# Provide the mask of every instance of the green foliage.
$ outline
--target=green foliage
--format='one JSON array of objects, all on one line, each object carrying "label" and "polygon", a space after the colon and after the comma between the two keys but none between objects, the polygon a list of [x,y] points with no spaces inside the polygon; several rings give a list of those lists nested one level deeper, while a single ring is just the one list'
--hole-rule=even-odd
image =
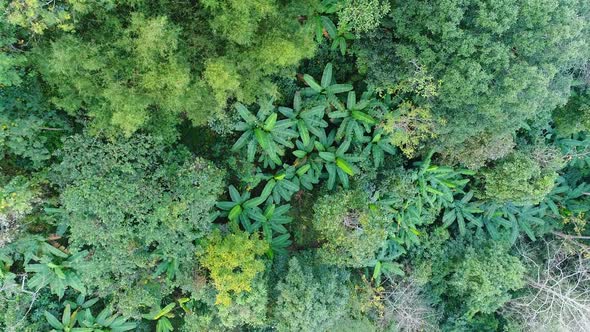
[{"label": "green foliage", "polygon": [[[464,189],[469,180],[464,176],[473,173],[463,169],[454,169],[450,167],[431,165],[431,153],[424,161],[416,163],[419,169],[409,171],[398,169],[385,173],[386,179],[376,189],[372,196],[377,205],[385,209],[397,223],[391,230],[394,235],[392,239],[396,246],[408,247],[420,243],[420,236],[425,235],[418,229],[434,222],[442,210],[455,204],[455,195],[465,194]],[[453,222],[444,217],[442,221],[448,225]],[[464,234],[464,225],[460,224],[460,233]],[[459,217],[460,222],[464,221]]]},{"label": "green foliage", "polygon": [[372,155],[373,163],[374,167],[378,168],[384,164],[386,154],[394,155],[396,152],[395,148],[387,141],[386,137],[383,136],[384,134],[382,129],[377,129],[369,139],[371,139],[363,150],[361,156],[366,158]]},{"label": "green foliage", "polygon": [[[158,140],[150,137],[139,136],[107,142],[84,136],[77,135],[66,140],[60,155],[62,161],[54,166],[53,181],[61,191],[60,199],[64,216],[63,222],[68,228],[71,248],[91,248],[93,253],[80,267],[82,281],[101,294],[109,293],[114,281],[119,291],[118,299],[120,308],[127,305],[124,315],[136,314],[140,305],[152,306],[160,303],[160,297],[172,292],[175,285],[192,285],[193,271],[197,265],[194,255],[196,248],[194,241],[206,235],[211,228],[209,215],[222,188],[224,173],[202,158],[193,158],[184,150],[170,150]],[[158,271],[162,263],[174,260],[179,269],[168,278],[160,278]],[[145,284],[149,285],[138,292],[137,287]]]},{"label": "green foliage", "polygon": [[[36,63],[44,79],[52,88],[52,103],[73,115],[81,110],[92,119],[92,127],[95,132],[105,131],[111,135],[121,132],[128,136],[139,129],[145,129],[172,139],[176,134],[175,127],[184,115],[196,125],[205,124],[210,118],[224,118],[222,111],[228,99],[235,99],[250,104],[259,96],[278,95],[275,85],[269,78],[274,75],[289,76],[292,69],[300,60],[314,55],[315,46],[306,28],[297,22],[296,15],[306,15],[306,7],[263,0],[244,3],[239,1],[207,2],[195,7],[169,1],[162,1],[152,4],[139,1],[130,7],[120,3],[106,5],[98,4],[86,15],[91,15],[97,24],[75,26],[77,34],[62,34],[50,43],[42,43],[35,49],[38,56]],[[176,17],[191,18],[178,21]]]},{"label": "green foliage", "polygon": [[365,112],[372,101],[369,94],[363,94],[360,101],[357,103],[355,91],[349,91],[347,99],[346,108],[347,109],[329,113],[329,117],[332,119],[337,119],[344,118],[339,124],[336,137],[339,141],[343,139],[350,140],[356,139],[358,141],[362,141],[365,133],[369,133],[371,130],[371,126],[376,124],[377,120]]},{"label": "green foliage", "polygon": [[444,227],[447,227],[456,221],[461,235],[464,235],[466,231],[465,220],[473,223],[479,227],[484,225],[476,215],[485,211],[480,208],[481,202],[472,202],[473,195],[473,191],[470,191],[459,200],[455,200],[446,207],[442,220]]},{"label": "green foliage", "polygon": [[460,241],[450,242],[430,260],[432,274],[430,285],[434,294],[440,296],[439,301],[443,301],[450,315],[455,309],[455,315],[472,319],[477,313],[489,314],[494,312],[511,298],[511,292],[524,286],[524,267],[517,257],[510,255],[506,246],[499,243],[490,242],[478,243],[466,246]]},{"label": "green foliage", "polygon": [[[270,193],[267,191],[266,195],[254,198],[250,198],[250,192],[245,192],[244,194],[240,194],[236,188],[232,185],[230,185],[228,190],[230,195],[231,201],[223,201],[216,204],[219,209],[230,212],[225,213],[230,221],[236,223],[241,222],[248,230],[251,226],[249,210],[263,203]],[[273,182],[269,182],[268,187],[272,186]]]},{"label": "green foliage", "polygon": [[276,330],[281,331],[324,331],[331,330],[336,323],[346,315],[346,306],[349,295],[349,291],[346,286],[349,276],[347,272],[338,268],[314,265],[313,258],[306,255],[295,257],[289,259],[288,270],[283,280],[278,283],[276,287],[278,294],[277,302],[274,308],[273,317],[276,322]]},{"label": "green foliage", "polygon": [[262,157],[258,160],[264,162],[264,165],[273,168],[277,165],[282,165],[280,157],[285,155],[285,148],[293,148],[293,144],[289,141],[298,135],[291,129],[293,122],[288,119],[277,121],[278,114],[270,102],[261,106],[255,118],[242,104],[236,104],[236,109],[244,121],[237,124],[237,129],[244,132],[232,147],[232,151],[238,151],[246,145],[248,151],[247,156],[249,161],[253,163],[257,149],[262,151]]},{"label": "green foliage", "polygon": [[176,307],[176,303],[172,302],[163,308],[158,307],[154,307],[150,313],[143,315],[145,319],[157,321],[156,326],[156,332],[169,332],[174,330],[170,319],[175,317],[171,311]]},{"label": "green foliage", "polygon": [[232,304],[232,299],[244,292],[251,292],[253,281],[257,275],[265,270],[264,260],[258,257],[265,253],[268,249],[266,242],[250,236],[244,232],[239,232],[222,237],[219,232],[214,232],[208,238],[205,251],[200,258],[200,263],[209,270],[214,285],[218,292],[215,304],[222,306],[228,306]]},{"label": "green foliage", "polygon": [[358,168],[354,166],[354,162],[359,161],[359,157],[347,153],[351,143],[349,140],[343,142],[340,146],[336,147],[332,145],[333,144],[336,132],[332,130],[327,137],[320,137],[320,141],[316,141],[315,148],[317,151],[317,155],[323,163],[328,174],[327,185],[329,189],[334,189],[337,181],[345,188],[349,188],[349,177],[359,173]]},{"label": "green foliage", "polygon": [[[261,154],[258,161],[263,167],[274,169],[277,165],[284,168],[273,175],[264,174],[258,169],[244,193],[240,193],[232,184],[229,188],[231,201],[218,202],[217,206],[223,211],[220,215],[227,216],[235,230],[239,222],[245,230],[251,233],[260,229],[271,248],[270,254],[283,253],[291,243],[287,229],[282,225],[290,222],[291,218],[286,215],[291,205],[275,206],[274,202],[287,201],[302,187],[309,190],[323,177],[327,176],[327,187],[334,190],[338,181],[346,189],[350,184],[349,177],[361,173],[355,163],[372,155],[376,168],[383,164],[385,152],[394,154],[395,150],[390,144],[380,128],[374,128],[378,122],[376,118],[382,109],[382,104],[369,92],[364,93],[358,102],[350,84],[338,84],[333,81],[333,64],[327,64],[323,71],[321,83],[317,83],[311,75],[304,75],[304,79],[310,87],[294,93],[293,108],[279,107],[277,112],[271,102],[262,103],[256,115],[251,114],[243,105],[237,104],[236,109],[243,120],[236,125],[237,130],[244,131],[232,147],[233,152],[246,149],[247,161],[253,162],[257,153]],[[283,162],[287,157],[286,148],[293,149],[296,145],[298,149],[292,152],[296,159],[292,165]],[[260,185],[263,180],[267,180],[258,197],[251,198],[250,190]],[[349,91],[345,105],[336,95]],[[354,141],[356,150],[362,150],[360,157],[349,152]],[[327,108],[330,121],[337,128],[329,128],[329,123],[323,119]],[[266,206],[262,209],[258,207],[266,201]],[[279,119],[279,112],[287,119]],[[292,139],[297,139],[294,146]]]},{"label": "green foliage", "polygon": [[291,244],[287,230],[283,225],[290,223],[292,219],[286,214],[290,210],[290,205],[283,205],[278,207],[274,204],[267,202],[263,210],[258,207],[270,197],[272,191],[276,186],[276,180],[272,179],[266,183],[260,197],[250,198],[250,191],[241,195],[233,185],[230,185],[229,191],[232,201],[223,201],[216,204],[218,208],[225,211],[221,215],[227,216],[233,228],[237,229],[239,223],[250,234],[262,229],[263,237],[270,247],[268,252],[271,256],[275,253],[284,253],[286,248]]},{"label": "green foliage", "polygon": [[20,292],[28,294],[40,293],[47,287],[51,294],[57,295],[61,299],[67,291],[74,290],[83,294],[88,291],[80,278],[80,267],[83,261],[88,256],[88,251],[79,251],[71,252],[66,248],[60,247],[54,241],[53,245],[48,243],[41,237],[28,234],[5,246],[0,248],[0,281],[4,282],[8,292],[17,291],[11,284],[17,280],[17,275],[13,272],[23,273],[27,276],[21,280]]},{"label": "green foliage", "polygon": [[252,282],[251,290],[247,292],[243,292],[233,297],[230,305],[226,306],[217,306],[217,314],[223,327],[231,329],[239,326],[262,327],[267,325],[268,293],[266,279],[262,277],[256,277]]},{"label": "green foliage", "polygon": [[20,52],[23,45],[24,40],[18,38],[17,28],[13,25],[9,24],[5,15],[7,10],[7,3],[3,0],[0,4],[0,12],[2,13],[0,17],[0,62],[0,94],[7,87],[20,85],[23,81],[22,76],[22,67],[26,64],[27,60],[26,56]]},{"label": "green foliage", "polygon": [[158,127],[168,133],[178,121],[175,117],[181,112],[187,112],[196,105],[190,102],[195,87],[191,85],[190,69],[188,63],[180,56],[178,48],[179,30],[164,17],[148,18],[140,14],[133,14],[128,28],[113,27],[110,33],[112,40],[105,40],[106,34],[100,37],[86,36],[89,40],[69,35],[61,37],[39,51],[50,56],[39,65],[44,79],[56,90],[56,95],[52,100],[55,105],[73,115],[77,113],[81,108],[87,110],[89,116],[93,118],[95,131],[107,130],[111,135],[120,131],[128,136],[140,128],[149,128],[152,117],[157,114],[159,120]]},{"label": "green foliage", "polygon": [[468,250],[463,261],[457,268],[455,273],[450,277],[449,286],[456,297],[464,297],[466,307],[469,308],[468,316],[471,316],[477,312],[492,313],[510,298],[509,291],[521,288],[524,284],[522,279],[524,272],[524,268],[517,258],[508,255],[494,248],[489,248],[481,253],[474,250]]},{"label": "green foliage", "polygon": [[588,40],[587,35],[590,9],[585,1],[569,1],[543,2],[514,0],[490,3],[478,0],[437,2],[413,1],[396,4],[392,9],[392,19],[387,26],[374,34],[373,39],[364,41],[361,61],[368,69],[369,80],[379,87],[392,88],[416,75],[423,68],[441,82],[437,97],[432,100],[434,115],[443,117],[447,124],[435,128],[439,138],[438,145],[442,145],[447,152],[465,149],[462,142],[482,136],[494,140],[527,126],[526,121],[545,118],[552,109],[566,102],[573,79],[571,68],[581,68],[588,58]]},{"label": "green foliage", "polygon": [[[248,228],[245,229],[251,233],[261,229],[267,243],[269,243],[273,253],[286,253],[285,248],[291,243],[287,229],[283,225],[291,222],[292,218],[285,214],[290,210],[291,206],[289,205],[275,206],[274,204],[270,204],[263,210],[256,208],[249,212],[250,216],[255,222]],[[278,236],[274,236],[273,233],[278,233]]]},{"label": "green foliage", "polygon": [[60,29],[66,31],[70,31],[75,28],[71,22],[72,16],[69,10],[67,2],[63,4],[50,3],[46,3],[42,1],[34,0],[23,0],[21,1],[12,1],[7,7],[6,19],[12,24],[25,28],[35,34],[43,34],[46,30],[55,26]]},{"label": "green foliage", "polygon": [[588,203],[590,198],[585,194],[589,192],[590,186],[583,178],[577,178],[575,177],[567,179],[560,176],[554,189],[539,206],[542,215],[538,216],[544,220],[551,221],[559,228],[565,228],[578,234],[582,233],[590,215],[590,206]]},{"label": "green foliage", "polygon": [[409,157],[413,157],[419,148],[429,139],[436,137],[435,127],[440,124],[440,120],[433,119],[431,111],[427,108],[417,107],[408,102],[403,102],[392,112],[386,115],[385,132],[389,134],[391,143],[395,146],[399,147],[404,154]]},{"label": "green foliage", "polygon": [[67,301],[60,319],[59,319],[51,313],[47,311],[44,312],[46,320],[53,329],[50,331],[90,331],[106,329],[113,332],[122,332],[131,330],[136,328],[137,323],[127,322],[125,318],[113,313],[111,309],[106,307],[95,317],[90,309],[99,300],[96,298],[85,301],[84,295],[77,296],[76,302]]},{"label": "green foliage", "polygon": [[11,86],[0,87],[0,163],[4,166],[22,168],[28,170],[36,170],[48,165],[52,153],[59,147],[61,136],[71,131],[71,124],[65,116],[49,108],[48,103],[44,98],[42,87],[34,73],[28,73],[24,76],[23,70],[18,73],[19,83]]},{"label": "green foliage", "polygon": [[573,95],[565,106],[557,108],[553,113],[553,117],[557,133],[562,136],[568,136],[583,131],[590,131],[590,90],[580,93],[573,92]]},{"label": "green foliage", "polygon": [[[201,0],[54,0],[0,0],[0,330],[13,331],[312,331],[495,331],[515,329],[514,308],[532,292],[535,267],[550,268],[553,260],[543,248],[531,257],[530,251],[556,236],[564,240],[564,256],[555,275],[580,271],[571,257],[586,257],[590,203],[590,135],[588,117],[590,6],[585,0],[451,0],[443,1],[327,0]],[[524,312],[537,308],[535,304],[519,307]]]},{"label": "green foliage", "polygon": [[207,0],[202,3],[212,14],[209,22],[213,30],[221,36],[239,45],[250,45],[254,39],[258,29],[258,23],[267,16],[277,11],[276,4],[274,0],[254,0],[245,2],[237,0],[217,1]]},{"label": "green foliage", "polygon": [[[15,176],[6,183],[2,183],[0,190],[0,248],[11,242],[16,236],[21,229],[23,223],[26,216],[33,212],[34,207],[38,201],[40,194],[37,185],[25,177],[21,176]],[[2,179],[3,182],[8,179]]]},{"label": "green foliage", "polygon": [[61,299],[64,295],[66,288],[70,287],[84,294],[86,293],[86,288],[79,278],[78,273],[79,266],[81,262],[87,255],[88,251],[80,251],[70,255],[52,246],[45,242],[41,246],[42,253],[39,257],[33,255],[32,260],[39,262],[33,264],[27,263],[24,271],[32,273],[32,277],[28,281],[27,286],[32,289],[38,290],[48,285],[52,293],[56,294]]},{"label": "green foliage", "polygon": [[489,163],[503,158],[512,152],[515,145],[512,135],[508,134],[503,136],[490,136],[486,135],[470,138],[469,138],[464,142],[465,148],[460,150],[456,150],[446,151],[444,158],[451,163],[460,163],[473,170],[477,170]]},{"label": "green foliage", "polygon": [[356,320],[348,318],[348,319],[339,320],[334,326],[334,329],[338,331],[347,332],[363,331],[368,332],[373,332],[378,331],[372,322],[367,318]]},{"label": "green foliage", "polygon": [[420,199],[420,192],[416,182],[418,178],[417,172],[411,171],[407,171],[400,167],[384,172],[382,181],[378,183],[371,197],[377,205],[384,209],[389,213],[393,214],[391,217],[396,219],[397,223],[392,223],[391,230],[395,235],[393,237],[395,242],[401,245],[409,245],[419,242],[418,236],[420,232],[417,227],[433,222],[433,218],[427,208],[425,208]]},{"label": "green foliage", "polygon": [[347,92],[353,89],[352,84],[340,84],[336,83],[333,79],[333,65],[329,62],[324,69],[321,79],[320,84],[310,75],[306,74],[302,77],[309,87],[302,91],[306,95],[320,95],[325,97],[321,99],[324,99],[335,96],[337,94]]},{"label": "green foliage", "polygon": [[317,178],[312,175],[309,171],[310,167],[302,167],[297,169],[293,166],[283,164],[283,169],[271,177],[276,181],[272,191],[272,195],[268,197],[272,202],[279,203],[282,201],[290,201],[293,195],[303,187],[306,189],[311,190],[314,184],[317,184]]},{"label": "green foliage", "polygon": [[8,283],[3,284],[4,291],[0,294],[0,328],[6,331],[15,331],[34,332],[50,329],[43,314],[44,310],[51,310],[57,306],[57,302],[54,296],[50,295],[48,291],[42,291],[38,293],[23,291],[20,290],[20,282],[16,280],[16,284]]},{"label": "green foliage", "polygon": [[302,104],[303,103],[300,91],[297,91],[294,95],[293,108],[279,106],[278,111],[295,123],[299,137],[303,146],[308,146],[311,140],[310,133],[317,137],[321,136],[323,128],[328,127],[328,123],[324,120],[323,121],[325,106],[323,105],[319,105],[303,111]]},{"label": "green foliage", "polygon": [[342,9],[343,1],[339,0],[323,0],[316,4],[314,16],[309,19],[315,32],[316,41],[320,43],[327,39],[331,42],[331,50],[339,49],[342,56],[345,56],[348,45],[347,41],[355,38],[348,30],[347,26],[340,26],[337,28],[333,19],[333,14]]},{"label": "green foliage", "polygon": [[319,252],[319,257],[323,262],[340,266],[363,267],[371,264],[376,258],[377,252],[384,246],[388,233],[387,227],[390,222],[385,214],[375,207],[370,207],[368,198],[365,192],[358,190],[342,190],[330,194],[326,194],[318,199],[314,205],[313,227],[320,233],[320,240],[324,241]]},{"label": "green foliage", "polygon": [[[328,64],[324,69],[320,84],[311,75],[304,75],[304,80],[310,86],[295,94],[293,108],[279,107],[278,111],[287,118],[278,120],[278,114],[270,103],[262,104],[256,116],[252,115],[246,108],[238,104],[237,110],[244,121],[237,124],[237,130],[245,131],[232,148],[235,152],[247,146],[247,159],[253,162],[257,151],[261,151],[261,156],[258,160],[265,167],[275,168],[279,164],[291,172],[288,180],[294,179],[293,170],[297,175],[297,179],[289,191],[293,191],[300,184],[309,190],[322,175],[323,168],[327,174],[329,189],[334,188],[338,180],[346,189],[349,185],[349,177],[360,173],[354,163],[360,161],[361,157],[349,152],[352,143],[363,148],[362,153],[365,158],[372,154],[377,167],[383,162],[385,152],[392,154],[396,152],[387,142],[387,137],[383,137],[382,130],[373,128],[378,124],[377,118],[382,110],[382,104],[369,92],[363,93],[359,102],[350,84],[340,84],[333,82],[333,64]],[[294,164],[298,170],[289,167],[285,167],[281,158],[286,158],[285,148],[294,148],[292,141],[295,137],[297,149],[292,154],[298,158]],[[336,95],[349,91],[345,105]],[[329,128],[329,123],[322,118],[326,115],[337,128]],[[280,187],[289,184],[283,183],[276,188],[280,195]],[[290,197],[283,188],[283,198]],[[273,199],[277,200],[277,195],[273,193]],[[366,137],[366,132],[372,136]]]},{"label": "green foliage", "polygon": [[339,28],[343,27],[358,34],[370,32],[371,31],[378,27],[382,19],[390,12],[390,5],[387,1],[375,0],[346,0],[338,13],[339,23],[338,21]]},{"label": "green foliage", "polygon": [[517,205],[537,204],[551,191],[558,176],[556,172],[550,168],[546,168],[536,160],[523,152],[515,152],[497,163],[494,167],[487,169],[482,173],[484,178],[485,186],[485,196],[490,199],[499,202],[512,202]]},{"label": "green foliage", "polygon": [[[0,155],[11,157],[28,162],[32,168],[38,168],[44,165],[51,156],[52,141],[60,134],[52,133],[52,131],[68,131],[67,124],[63,123],[55,114],[48,114],[42,118],[32,115],[24,117],[20,117],[15,114],[10,112],[0,114]],[[52,126],[57,125],[57,127]]]}]

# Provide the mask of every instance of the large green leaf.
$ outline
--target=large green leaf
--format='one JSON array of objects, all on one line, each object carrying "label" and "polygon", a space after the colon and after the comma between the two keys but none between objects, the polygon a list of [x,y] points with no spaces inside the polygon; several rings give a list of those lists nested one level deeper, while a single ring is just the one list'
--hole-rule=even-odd
[{"label": "large green leaf", "polygon": [[317,83],[313,77],[307,74],[304,74],[303,79],[304,77],[304,81],[308,84],[310,88],[319,93],[319,92],[323,91],[323,89],[320,84]]},{"label": "large green leaf", "polygon": [[364,122],[368,124],[373,125],[377,123],[377,122],[374,118],[367,114],[363,112],[359,111],[351,111],[351,114],[354,119]]},{"label": "large green leaf", "polygon": [[255,116],[242,104],[241,103],[237,103],[236,102],[235,107],[239,114],[244,120],[246,123],[250,124],[254,124],[257,120]]},{"label": "large green leaf", "polygon": [[324,88],[328,87],[331,83],[332,79],[332,75],[333,67],[331,63],[328,63],[325,67],[322,75],[321,82],[321,86]]},{"label": "large green leaf", "polygon": [[325,16],[321,16],[321,19],[323,26],[326,30],[327,31],[330,38],[335,39],[337,36],[337,29],[335,25],[329,17]]},{"label": "large green leaf", "polygon": [[255,136],[258,143],[262,148],[263,150],[267,151],[269,148],[270,141],[269,136],[269,134],[260,129],[255,129]]},{"label": "large green leaf", "polygon": [[172,302],[159,311],[154,317],[154,320],[158,320],[159,319],[170,312],[176,305],[174,302]]},{"label": "large green leaf", "polygon": [[355,173],[351,165],[344,159],[340,158],[336,158],[336,165],[341,169],[347,174],[351,176],[354,176]]},{"label": "large green leaf", "polygon": [[242,207],[239,205],[235,205],[230,211],[228,217],[229,220],[231,221],[235,221],[242,212]]},{"label": "large green leaf", "polygon": [[53,315],[47,311],[45,311],[44,314],[49,324],[54,328],[59,330],[63,330],[64,329],[64,325]]},{"label": "large green leaf", "polygon": [[239,150],[245,146],[247,144],[251,137],[252,133],[251,131],[245,131],[240,137],[234,144],[231,149],[234,152]]},{"label": "large green leaf", "polygon": [[327,152],[321,151],[323,152],[319,152],[319,156],[323,159],[329,162],[333,162],[337,159],[336,158],[333,152]]},{"label": "large green leaf", "polygon": [[264,124],[263,129],[266,131],[270,131],[274,129],[277,119],[277,113],[272,113],[266,120]]},{"label": "large green leaf", "polygon": [[338,94],[340,93],[347,92],[353,89],[352,85],[350,84],[335,84],[326,88],[326,92],[330,94]]}]

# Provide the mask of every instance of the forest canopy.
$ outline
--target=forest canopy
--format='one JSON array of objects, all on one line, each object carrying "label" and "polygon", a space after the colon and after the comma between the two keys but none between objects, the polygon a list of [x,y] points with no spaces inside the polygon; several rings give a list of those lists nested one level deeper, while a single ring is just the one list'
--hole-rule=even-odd
[{"label": "forest canopy", "polygon": [[583,0],[457,0],[439,1],[417,0],[0,0],[0,331],[392,331],[590,331],[590,2]]}]

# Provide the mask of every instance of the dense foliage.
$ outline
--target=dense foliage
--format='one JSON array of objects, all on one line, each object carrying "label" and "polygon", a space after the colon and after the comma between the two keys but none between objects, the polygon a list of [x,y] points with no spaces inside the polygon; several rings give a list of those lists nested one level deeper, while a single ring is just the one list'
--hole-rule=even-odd
[{"label": "dense foliage", "polygon": [[0,0],[0,331],[22,331],[573,331],[590,331],[590,61],[590,2],[582,0],[450,0],[446,1],[344,0],[155,0]]}]

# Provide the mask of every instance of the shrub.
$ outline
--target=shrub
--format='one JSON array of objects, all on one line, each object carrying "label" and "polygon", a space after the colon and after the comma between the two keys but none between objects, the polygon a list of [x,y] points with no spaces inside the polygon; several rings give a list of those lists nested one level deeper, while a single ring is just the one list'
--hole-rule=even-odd
[{"label": "shrub", "polygon": [[130,5],[119,1],[84,4],[77,1],[75,7],[83,10],[76,15],[79,24],[72,24],[76,34],[56,33],[52,39],[35,44],[35,64],[50,89],[49,94],[54,105],[72,115],[82,112],[90,118],[89,129],[112,136],[122,133],[128,136],[140,129],[175,140],[177,134],[175,126],[187,117],[195,126],[207,124],[208,120],[225,118],[224,110],[228,100],[235,99],[248,104],[255,102],[258,97],[279,96],[271,76],[292,77],[293,69],[301,60],[313,56],[316,45],[306,27],[297,20],[298,16],[311,14],[309,6],[280,2],[273,0],[229,1],[204,1],[198,5],[189,6],[171,1],[152,2],[138,1]]},{"label": "shrub", "polygon": [[374,260],[376,253],[384,244],[387,234],[386,228],[389,221],[378,209],[369,208],[368,199],[366,193],[360,190],[342,190],[331,194],[326,194],[318,199],[314,206],[313,227],[320,233],[320,240],[324,242],[319,251],[319,255],[324,263],[341,266],[360,267],[366,266]]},{"label": "shrub", "polygon": [[343,7],[338,12],[339,26],[358,34],[369,32],[378,27],[382,19],[390,12],[390,6],[387,1],[375,0],[348,0],[344,2]]},{"label": "shrub", "polygon": [[[23,219],[32,212],[35,205],[38,201],[40,196],[39,189],[28,179],[22,176],[16,176],[5,183],[1,183],[0,190],[0,248],[5,246],[13,240],[21,229]],[[5,180],[0,178],[3,182]]]},{"label": "shrub", "polygon": [[522,152],[515,152],[502,160],[492,167],[487,169],[482,172],[485,184],[485,194],[486,198],[502,202],[512,202],[518,205],[538,204],[553,188],[558,175],[555,171],[543,168],[541,164],[530,156]]},{"label": "shrub", "polygon": [[367,67],[369,81],[380,88],[393,88],[415,76],[424,67],[440,84],[436,98],[417,98],[421,105],[433,104],[433,115],[446,119],[446,124],[437,127],[438,140],[437,147],[448,152],[470,148],[462,144],[467,140],[482,136],[492,140],[515,133],[518,129],[527,127],[527,121],[546,121],[554,108],[565,103],[575,78],[572,72],[583,67],[589,58],[587,32],[590,12],[587,1],[567,1],[545,2],[513,0],[491,3],[481,0],[453,1],[407,1],[398,3],[392,8],[391,21],[359,44],[360,64]]},{"label": "shrub", "polygon": [[263,327],[267,322],[268,298],[267,279],[259,275],[252,281],[252,285],[250,291],[245,291],[233,296],[231,304],[227,306],[223,305],[217,307],[217,314],[223,327],[231,329],[242,326],[257,327]]},{"label": "shrub", "polygon": [[[208,237],[204,253],[200,259],[200,263],[209,270],[214,285],[218,292],[215,304],[223,306],[228,306],[232,304],[232,299],[238,296],[244,292],[251,292],[253,282],[256,276],[265,270],[264,260],[258,257],[264,254],[268,249],[267,243],[254,237],[250,237],[248,233],[240,232],[222,237],[219,232],[215,232]],[[240,300],[245,300],[241,296]]]},{"label": "shrub", "polygon": [[278,298],[273,315],[278,331],[303,331],[307,332],[318,331],[327,331],[332,329],[334,324],[345,316],[349,292],[346,285],[349,277],[347,272],[338,268],[314,265],[312,256],[306,255],[290,258],[288,271],[284,278],[277,285]]},{"label": "shrub", "polygon": [[524,278],[525,268],[518,258],[510,254],[508,246],[501,242],[487,241],[481,241],[471,244],[467,244],[458,239],[447,243],[429,261],[432,275],[429,282],[433,295],[442,303],[448,316],[457,318],[462,317],[470,319],[477,314],[492,314],[511,298],[511,292],[519,289],[524,286]]},{"label": "shrub", "polygon": [[185,150],[170,150],[158,140],[151,137],[135,135],[129,138],[107,141],[80,135],[76,135],[66,140],[60,153],[61,163],[54,165],[52,179],[61,192],[60,200],[64,214],[63,223],[68,226],[70,248],[88,248],[91,254],[80,266],[81,279],[102,297],[112,294],[114,284],[118,292],[117,301],[120,308],[125,307],[125,313],[138,315],[138,307],[159,305],[161,297],[171,292],[178,285],[190,290],[194,271],[198,267],[194,255],[196,249],[195,241],[208,233],[211,228],[209,215],[223,186],[224,173],[201,158],[194,158]]}]

